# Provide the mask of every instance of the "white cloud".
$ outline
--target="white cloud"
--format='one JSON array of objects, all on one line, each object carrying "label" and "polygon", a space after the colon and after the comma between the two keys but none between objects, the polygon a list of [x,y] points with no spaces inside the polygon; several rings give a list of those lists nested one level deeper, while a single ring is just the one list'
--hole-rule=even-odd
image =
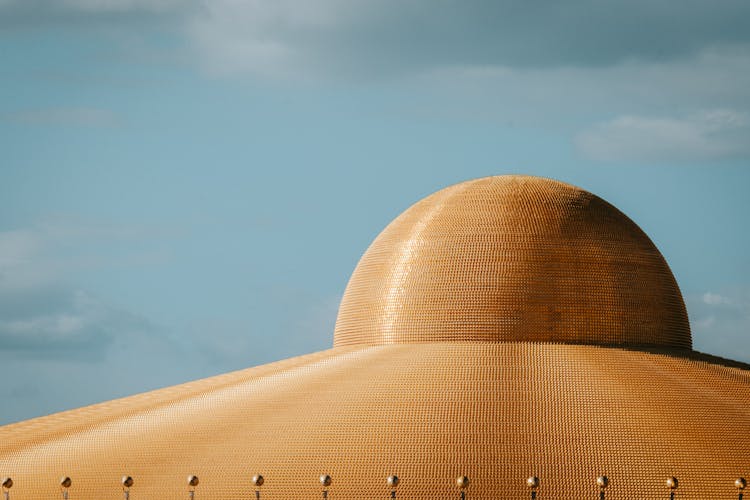
[{"label": "white cloud", "polygon": [[732,299],[715,293],[709,292],[703,293],[702,299],[704,303],[711,306],[724,305],[732,305]]},{"label": "white cloud", "polygon": [[[152,327],[144,320],[104,303],[82,290],[50,289],[42,287],[24,295],[25,306],[28,310],[27,314],[5,310],[0,318],[0,351],[14,351],[21,352],[30,357],[47,357],[54,353],[67,355],[72,352],[83,358],[100,357],[105,348],[113,342],[118,335],[127,335],[134,330],[148,330]],[[3,299],[9,298],[0,293]]]},{"label": "white cloud", "polygon": [[[162,260],[164,256],[157,253],[122,253],[112,256],[103,257],[97,253],[104,247],[119,245],[123,242],[130,242],[153,238],[154,234],[165,236],[170,232],[160,228],[138,227],[119,225],[94,220],[63,216],[46,218],[31,227],[0,232],[0,293],[11,290],[17,291],[42,286],[49,286],[66,280],[71,274],[86,269],[145,262],[151,260]],[[78,252],[70,252],[70,248],[77,248]]]},{"label": "white cloud", "polygon": [[[597,160],[698,161],[747,156],[750,152],[748,116],[750,97],[750,33],[735,24],[750,12],[750,7],[724,1],[710,7],[693,4],[679,11],[658,8],[648,3],[618,2],[595,15],[604,17],[581,24],[577,11],[588,8],[585,2],[560,8],[552,1],[539,10],[519,6],[515,17],[506,15],[507,4],[432,2],[421,0],[320,0],[313,2],[298,0],[65,0],[66,4],[42,0],[30,0],[33,7],[21,9],[27,18],[50,11],[44,22],[57,15],[132,26],[132,22],[157,14],[173,23],[169,32],[182,36],[185,53],[169,53],[173,59],[190,62],[209,74],[261,80],[274,85],[319,82],[337,85],[366,82],[392,94],[392,113],[488,120],[520,127],[552,129],[571,138],[582,155]],[[5,117],[25,123],[115,126],[119,119],[107,111],[81,107],[26,111]],[[160,49],[145,39],[134,45],[129,37],[124,50],[137,58],[151,59]],[[684,39],[688,26],[702,26],[711,18],[711,27]],[[644,28],[660,36],[642,37]],[[616,38],[606,28],[617,24]],[[16,0],[7,11],[23,4]]]},{"label": "white cloud", "polygon": [[273,2],[258,0],[215,0],[207,2],[188,19],[186,30],[193,49],[197,52],[204,67],[213,73],[226,74],[245,73],[278,77],[299,77],[314,71],[314,67],[320,63],[320,53],[315,49],[313,40],[304,41],[308,37],[334,29],[362,9],[369,2],[361,0],[319,0],[315,2],[301,2],[294,0],[277,0]]},{"label": "white cloud", "polygon": [[621,116],[607,122],[598,124],[578,134],[575,140],[576,145],[583,154],[595,160],[608,161],[695,161],[740,156],[750,152],[750,130],[747,113],[736,110],[724,109],[715,109],[680,118],[630,115]]},{"label": "white cloud", "polygon": [[0,351],[22,352],[26,357],[47,357],[54,353],[63,353],[83,358],[100,357],[118,336],[148,331],[153,328],[147,320],[104,301],[68,281],[71,276],[88,266],[102,266],[104,262],[74,253],[75,257],[64,257],[70,246],[91,249],[107,241],[114,243],[137,237],[139,233],[133,228],[91,223],[78,223],[62,218],[55,218],[30,228],[0,232]]},{"label": "white cloud", "polygon": [[750,286],[729,288],[718,293],[710,291],[697,295],[686,297],[693,333],[694,348],[700,351],[750,363]]},{"label": "white cloud", "polygon": [[206,64],[215,71],[226,73],[246,72],[263,76],[291,75],[295,77],[371,75],[382,73],[407,74],[441,66],[548,67],[573,66],[609,66],[632,60],[665,62],[694,54],[709,47],[747,43],[750,36],[738,20],[750,14],[750,6],[721,0],[709,6],[694,2],[679,9],[664,8],[651,2],[610,2],[607,9],[591,9],[589,2],[545,2],[533,7],[521,2],[441,2],[421,0],[217,0],[202,0],[188,17],[188,33]]}]

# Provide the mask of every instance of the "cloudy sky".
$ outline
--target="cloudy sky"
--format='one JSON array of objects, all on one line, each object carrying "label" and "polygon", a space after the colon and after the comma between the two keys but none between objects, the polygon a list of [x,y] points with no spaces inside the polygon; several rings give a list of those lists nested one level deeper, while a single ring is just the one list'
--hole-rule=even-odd
[{"label": "cloudy sky", "polygon": [[291,0],[0,0],[0,402],[1,424],[330,347],[338,302],[357,260],[375,235],[402,210],[434,190],[466,179],[504,173],[524,173],[557,178],[591,190],[621,208],[650,235],[670,263],[685,296],[697,350],[750,362],[750,3],[743,0],[627,1]]}]

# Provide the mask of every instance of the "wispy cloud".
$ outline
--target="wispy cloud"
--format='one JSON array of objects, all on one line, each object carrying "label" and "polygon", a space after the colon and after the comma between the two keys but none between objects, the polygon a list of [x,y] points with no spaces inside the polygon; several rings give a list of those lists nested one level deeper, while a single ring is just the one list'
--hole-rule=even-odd
[{"label": "wispy cloud", "polygon": [[136,23],[149,16],[175,16],[198,3],[199,0],[44,0],[0,0],[0,27],[12,27],[57,24],[68,23],[73,20],[78,21],[107,21],[111,23]]},{"label": "wispy cloud", "polygon": [[110,110],[97,108],[77,107],[69,108],[50,108],[19,111],[4,115],[4,119],[12,122],[25,124],[36,125],[77,126],[94,127],[110,127],[118,125],[120,121],[118,116]]},{"label": "wispy cloud", "polygon": [[188,41],[206,67],[215,72],[232,74],[242,72],[258,75],[355,77],[412,73],[443,66],[544,67],[587,66],[601,67],[632,60],[663,62],[688,57],[707,48],[750,43],[750,33],[746,28],[750,13],[750,4],[739,0],[682,3],[679,7],[663,2],[616,0],[603,5],[589,0],[575,0],[563,3],[552,1],[532,3],[515,0],[505,2],[424,0],[196,0],[2,0],[0,8],[4,24],[66,22],[71,19],[139,24],[147,17],[170,18],[183,29]]},{"label": "wispy cloud", "polygon": [[[113,343],[118,336],[128,336],[135,332],[151,331],[154,327],[145,319],[107,304],[82,290],[72,290],[60,287],[39,287],[19,295],[9,290],[0,291],[0,300],[7,305],[0,308],[0,352],[34,358],[44,358],[57,356],[72,357],[88,361],[102,357],[105,349]],[[17,309],[8,309],[7,304],[20,305]]]},{"label": "wispy cloud", "polygon": [[61,218],[55,223],[48,222],[29,228],[0,232],[0,351],[12,351],[28,357],[46,357],[57,354],[63,354],[81,359],[97,359],[118,337],[151,330],[153,326],[148,320],[109,303],[70,283],[70,275],[88,265],[100,266],[103,262],[93,259],[93,263],[77,254],[73,259],[66,258],[64,248],[77,245],[87,247],[103,240],[118,241],[132,237],[133,229],[95,225],[66,225]]},{"label": "wispy cloud", "polygon": [[100,11],[119,12],[126,12],[135,10],[156,11],[162,11],[175,9],[187,3],[185,0],[63,0],[58,2],[67,8],[85,11],[102,12]]},{"label": "wispy cloud", "polygon": [[674,161],[683,162],[709,160],[746,155],[750,153],[750,121],[747,113],[729,109],[713,109],[681,118],[650,116],[624,115],[607,122],[598,124],[578,134],[575,141],[577,147],[585,155],[598,161],[643,161],[666,162]]},{"label": "wispy cloud", "polygon": [[30,226],[0,232],[0,355],[5,373],[12,373],[0,386],[0,399],[12,399],[15,403],[0,409],[0,425],[12,421],[92,403],[208,375],[203,362],[204,355],[183,332],[173,332],[169,326],[154,322],[150,318],[80,284],[83,274],[116,276],[111,267],[139,267],[163,262],[163,255],[154,260],[149,250],[145,256],[141,253],[166,235],[162,228],[123,225],[97,219],[57,215]]},{"label": "wispy cloud", "polygon": [[688,56],[710,46],[749,42],[750,37],[742,22],[750,17],[750,5],[731,0],[705,5],[695,2],[678,7],[646,1],[609,1],[605,7],[589,1],[527,3],[523,2],[461,2],[414,0],[321,0],[313,3],[302,0],[253,1],[211,0],[188,19],[188,32],[205,61],[213,70],[229,72],[243,71],[275,75],[293,71],[297,76],[311,72],[362,75],[407,73],[448,65],[524,67],[607,66],[628,60],[663,61]]},{"label": "wispy cloud", "polygon": [[739,286],[719,291],[708,291],[702,294],[687,297],[687,303],[693,331],[694,347],[698,350],[750,363],[750,287],[744,286]]}]

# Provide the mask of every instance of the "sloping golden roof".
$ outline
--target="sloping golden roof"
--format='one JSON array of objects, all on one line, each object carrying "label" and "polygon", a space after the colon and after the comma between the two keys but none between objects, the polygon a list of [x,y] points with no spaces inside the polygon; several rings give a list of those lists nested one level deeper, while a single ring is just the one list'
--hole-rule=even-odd
[{"label": "sloping golden roof", "polygon": [[[252,499],[252,475],[263,474],[262,499],[309,499],[321,496],[320,474],[330,474],[329,500],[390,498],[387,475],[399,475],[398,498],[415,499],[459,498],[456,477],[468,475],[467,499],[527,499],[526,477],[539,476],[538,500],[597,498],[596,476],[610,477],[607,499],[669,498],[664,480],[673,475],[679,479],[678,499],[736,498],[734,478],[750,474],[750,366],[692,352],[681,298],[669,270],[647,237],[625,216],[597,198],[563,184],[536,178],[500,177],[460,185],[416,205],[385,230],[363,258],[348,287],[336,331],[336,345],[330,350],[28,421],[0,428],[0,474],[13,477],[13,499],[49,498],[60,494],[59,477],[71,476],[70,500],[122,497],[120,477],[132,475],[131,500],[186,497],[190,473],[201,478],[194,495],[200,499]],[[638,294],[657,294],[667,295],[646,300]],[[495,317],[511,314],[508,324]]]}]

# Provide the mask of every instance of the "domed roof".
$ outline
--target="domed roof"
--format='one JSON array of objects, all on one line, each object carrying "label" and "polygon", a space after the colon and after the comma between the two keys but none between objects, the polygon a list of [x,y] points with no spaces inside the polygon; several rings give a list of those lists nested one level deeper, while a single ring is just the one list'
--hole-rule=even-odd
[{"label": "domed roof", "polygon": [[682,296],[667,263],[650,239],[632,220],[606,201],[580,188],[545,178],[511,175],[477,179],[448,187],[421,200],[396,218],[374,241],[356,267],[342,300],[335,330],[334,346],[445,341],[520,341],[612,345],[649,345],[691,349],[690,329]]}]

